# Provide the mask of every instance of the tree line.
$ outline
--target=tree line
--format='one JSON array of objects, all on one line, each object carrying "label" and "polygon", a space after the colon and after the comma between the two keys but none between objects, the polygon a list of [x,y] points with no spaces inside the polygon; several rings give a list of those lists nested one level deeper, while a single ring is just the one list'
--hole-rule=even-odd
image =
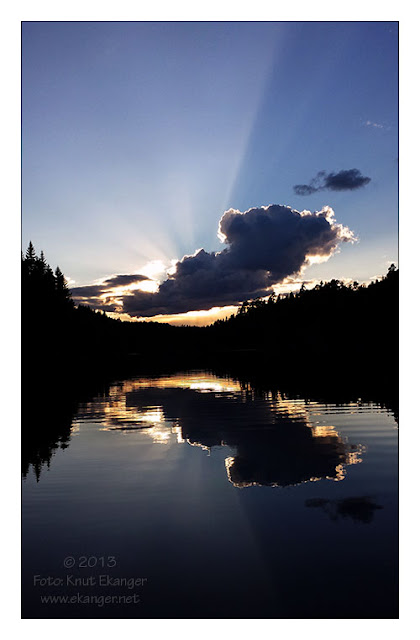
[{"label": "tree line", "polygon": [[359,354],[365,349],[367,356],[382,349],[388,355],[398,344],[398,292],[399,272],[393,263],[385,276],[367,285],[355,282],[347,283],[334,279],[328,282],[322,282],[308,290],[304,284],[298,292],[244,302],[236,314],[225,320],[217,321],[213,328],[220,338],[233,339],[236,343],[256,347],[272,345],[273,350],[304,352],[320,355],[333,352],[337,358],[355,349]]},{"label": "tree line", "polygon": [[24,256],[22,253],[22,293],[23,317],[26,318],[32,311],[44,309],[48,308],[48,311],[65,310],[72,308],[74,305],[64,276],[58,265],[54,273],[50,265],[46,262],[43,250],[38,257],[31,241]]},{"label": "tree line", "polygon": [[387,274],[368,285],[337,280],[322,282],[309,290],[303,284],[299,292],[243,302],[237,313],[208,327],[179,327],[151,322],[124,322],[109,318],[103,311],[95,311],[85,305],[74,306],[64,275],[58,267],[53,273],[42,252],[38,258],[31,242],[22,257],[22,312],[24,365],[35,357],[42,357],[44,361],[55,360],[57,365],[76,368],[86,361],[91,368],[107,366],[112,368],[118,360],[159,366],[168,362],[198,366],[226,361],[231,364],[249,359],[252,351],[266,354],[265,364],[276,368],[312,366],[320,368],[332,365],[356,369],[356,363],[368,362],[371,367],[395,367],[398,356],[398,270],[392,263]]}]

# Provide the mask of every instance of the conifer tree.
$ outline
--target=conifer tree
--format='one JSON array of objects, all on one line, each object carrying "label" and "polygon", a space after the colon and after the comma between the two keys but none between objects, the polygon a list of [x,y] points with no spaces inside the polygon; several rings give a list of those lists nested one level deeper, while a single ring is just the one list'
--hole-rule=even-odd
[{"label": "conifer tree", "polygon": [[55,284],[57,299],[59,303],[68,305],[72,304],[71,295],[69,290],[64,276],[62,272],[57,265],[55,272]]},{"label": "conifer tree", "polygon": [[25,256],[25,264],[27,272],[30,273],[32,272],[35,266],[36,260],[37,258],[34,247],[31,241],[30,240]]}]

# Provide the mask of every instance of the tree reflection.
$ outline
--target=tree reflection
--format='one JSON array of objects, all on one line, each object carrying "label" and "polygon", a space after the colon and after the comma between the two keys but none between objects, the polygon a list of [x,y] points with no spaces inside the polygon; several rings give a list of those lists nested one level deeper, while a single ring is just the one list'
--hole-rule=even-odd
[{"label": "tree reflection", "polygon": [[44,378],[34,378],[29,381],[29,376],[22,390],[22,429],[21,460],[22,476],[26,479],[31,469],[39,482],[42,471],[49,468],[52,459],[58,449],[66,449],[70,444],[74,421],[81,403],[95,396],[99,398],[108,393],[109,389],[105,382],[98,380],[87,385],[83,384],[79,381],[75,381],[73,385],[65,384],[58,378],[49,379],[47,385]]}]

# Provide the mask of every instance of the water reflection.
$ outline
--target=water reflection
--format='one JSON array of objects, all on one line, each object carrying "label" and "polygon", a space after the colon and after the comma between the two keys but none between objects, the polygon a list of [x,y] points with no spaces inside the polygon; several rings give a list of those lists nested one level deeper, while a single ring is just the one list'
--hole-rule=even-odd
[{"label": "water reflection", "polygon": [[[396,433],[394,421],[387,410],[377,405],[354,402],[337,405],[300,398],[226,377],[200,372],[128,379],[97,389],[71,405],[67,387],[57,385],[52,406],[50,386],[39,394],[37,403],[28,404],[27,431],[35,448],[25,447],[25,461],[37,471],[39,482],[30,474],[23,486],[23,617],[144,618],[329,618],[388,617],[396,615],[398,526]],[[68,605],[42,604],[32,576],[39,574],[66,577],[63,558],[87,555],[118,557],[115,576],[147,576],[150,580],[140,607],[100,607],[81,604],[69,611]],[[56,587],[57,596],[74,592]]]},{"label": "water reflection", "polygon": [[307,499],[305,505],[312,508],[321,508],[329,517],[332,521],[336,521],[342,518],[349,518],[356,522],[367,524],[371,523],[374,515],[375,511],[383,508],[383,506],[375,503],[370,496],[362,496],[360,497],[351,497],[340,500],[331,500],[319,498]]},{"label": "water reflection", "polygon": [[68,448],[72,437],[78,429],[78,425],[74,421],[81,401],[86,398],[101,393],[106,397],[110,391],[108,385],[96,381],[87,388],[72,388],[62,384],[60,378],[53,378],[46,384],[40,386],[39,380],[35,380],[30,384],[27,380],[22,389],[22,431],[21,458],[22,476],[26,479],[31,469],[34,473],[37,481],[40,481],[41,473],[50,467],[51,461],[58,450]]},{"label": "water reflection", "polygon": [[278,393],[257,394],[251,387],[230,379],[223,379],[207,373],[190,373],[150,379],[133,379],[111,386],[108,395],[94,400],[81,407],[75,422],[98,422],[103,430],[126,432],[141,431],[158,444],[184,443],[200,447],[210,453],[212,448],[225,446],[231,449],[225,460],[227,476],[230,482],[238,488],[257,486],[283,487],[323,479],[339,481],[345,477],[346,467],[362,462],[363,446],[350,443],[338,433],[334,426],[319,424],[319,406],[315,403],[289,399]]},{"label": "water reflection", "polygon": [[52,458],[58,449],[64,449],[69,446],[73,430],[72,421],[77,408],[72,402],[52,403],[46,412],[44,406],[39,406],[39,398],[37,403],[31,402],[27,408],[23,402],[22,439],[21,453],[22,457],[22,474],[25,479],[32,468],[38,482],[41,475],[42,470],[49,467]]}]

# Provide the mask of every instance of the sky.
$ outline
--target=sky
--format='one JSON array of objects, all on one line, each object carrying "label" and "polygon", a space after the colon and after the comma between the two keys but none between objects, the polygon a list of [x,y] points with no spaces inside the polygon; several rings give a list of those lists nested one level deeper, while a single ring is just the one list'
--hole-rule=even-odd
[{"label": "sky", "polygon": [[244,300],[335,278],[363,282],[383,275],[398,256],[398,26],[397,22],[24,22],[22,26],[22,237],[24,250],[31,239],[38,253],[42,249],[50,266],[60,265],[76,300],[127,319],[156,319],[176,323],[205,323],[230,314]]}]

